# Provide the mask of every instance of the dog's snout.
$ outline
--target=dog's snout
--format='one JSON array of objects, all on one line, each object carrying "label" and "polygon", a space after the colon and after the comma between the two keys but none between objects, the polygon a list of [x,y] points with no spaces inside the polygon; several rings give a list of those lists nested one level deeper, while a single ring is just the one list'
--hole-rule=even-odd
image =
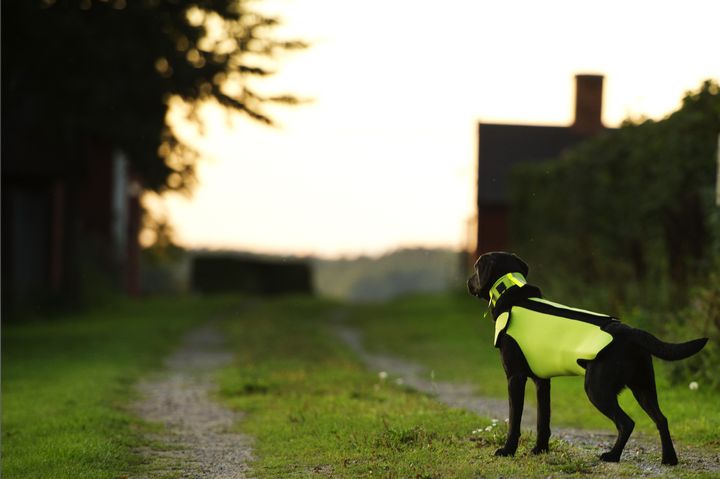
[{"label": "dog's snout", "polygon": [[473,274],[467,281],[467,286],[468,290],[471,295],[477,295],[479,288],[477,275]]}]

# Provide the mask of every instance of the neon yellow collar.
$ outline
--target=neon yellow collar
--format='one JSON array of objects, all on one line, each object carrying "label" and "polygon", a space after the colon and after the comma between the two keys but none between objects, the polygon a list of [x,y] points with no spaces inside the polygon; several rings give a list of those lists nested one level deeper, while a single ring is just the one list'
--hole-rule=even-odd
[{"label": "neon yellow collar", "polygon": [[516,286],[522,287],[527,283],[525,278],[521,273],[511,272],[499,278],[493,285],[489,292],[490,302],[490,307],[493,308],[502,294],[509,289]]}]

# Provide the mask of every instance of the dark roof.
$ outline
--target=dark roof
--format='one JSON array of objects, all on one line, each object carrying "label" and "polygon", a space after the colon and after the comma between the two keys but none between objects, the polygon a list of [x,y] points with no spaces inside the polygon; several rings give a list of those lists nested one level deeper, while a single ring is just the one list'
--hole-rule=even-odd
[{"label": "dark roof", "polygon": [[558,157],[563,150],[594,135],[582,134],[569,127],[516,125],[479,123],[478,204],[507,204],[509,197],[508,177],[512,167],[522,162],[539,162]]}]

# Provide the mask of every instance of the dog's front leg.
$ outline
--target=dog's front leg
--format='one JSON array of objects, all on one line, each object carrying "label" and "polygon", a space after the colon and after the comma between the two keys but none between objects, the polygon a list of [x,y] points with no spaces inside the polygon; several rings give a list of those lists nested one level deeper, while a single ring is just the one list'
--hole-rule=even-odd
[{"label": "dog's front leg", "polygon": [[551,433],[550,428],[550,379],[541,379],[539,378],[534,380],[536,386],[537,398],[537,439],[535,447],[530,451],[534,454],[537,454],[549,451],[549,438]]},{"label": "dog's front leg", "polygon": [[514,455],[517,448],[520,435],[520,428],[524,402],[524,395],[527,376],[518,374],[508,377],[509,411],[509,418],[508,433],[505,445],[494,453],[497,456],[505,456]]}]

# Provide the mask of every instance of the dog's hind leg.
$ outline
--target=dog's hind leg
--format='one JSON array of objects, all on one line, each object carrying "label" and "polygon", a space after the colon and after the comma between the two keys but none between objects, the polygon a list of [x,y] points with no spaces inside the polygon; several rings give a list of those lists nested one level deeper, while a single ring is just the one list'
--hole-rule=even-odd
[{"label": "dog's hind leg", "polygon": [[628,385],[639,404],[648,415],[655,423],[659,432],[662,446],[662,464],[669,465],[676,465],[678,461],[677,457],[670,434],[667,420],[661,411],[658,402],[653,366],[651,357],[648,355],[640,361],[640,365]]},{"label": "dog's hind leg", "polygon": [[549,451],[549,438],[551,434],[550,427],[550,379],[542,379],[538,378],[534,380],[537,394],[537,439],[535,447],[531,451],[533,454],[537,454]]},{"label": "dog's hind leg", "polygon": [[600,459],[609,462],[619,462],[620,457],[629,437],[633,430],[635,423],[621,408],[618,403],[617,396],[622,387],[611,382],[612,373],[608,371],[609,374],[602,374],[605,368],[595,368],[588,366],[585,381],[585,390],[590,400],[596,408],[614,422],[618,432],[618,435],[615,443],[611,450],[601,454]]}]

